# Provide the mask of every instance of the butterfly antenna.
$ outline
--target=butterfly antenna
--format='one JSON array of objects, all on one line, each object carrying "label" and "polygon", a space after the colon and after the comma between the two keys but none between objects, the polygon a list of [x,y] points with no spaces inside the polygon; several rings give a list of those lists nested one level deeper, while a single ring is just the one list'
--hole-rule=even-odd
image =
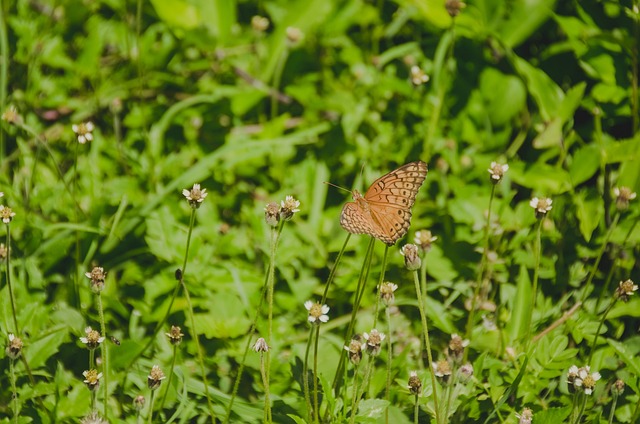
[{"label": "butterfly antenna", "polygon": [[329,182],[324,181],[326,182],[323,183],[332,186],[341,190],[347,191],[347,192],[351,193],[351,190],[345,188],[334,184]]}]

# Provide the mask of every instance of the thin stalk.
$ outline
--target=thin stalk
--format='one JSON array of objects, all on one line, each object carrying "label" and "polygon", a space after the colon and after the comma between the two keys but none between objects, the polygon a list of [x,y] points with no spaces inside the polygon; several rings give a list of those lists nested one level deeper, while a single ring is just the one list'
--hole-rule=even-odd
[{"label": "thin stalk", "polygon": [[599,322],[594,338],[591,349],[590,354],[586,363],[591,366],[591,362],[595,351],[597,346],[597,342],[601,329],[608,314],[616,303],[617,299],[616,297],[613,297],[610,302],[606,309],[602,315],[602,317]]},{"label": "thin stalk", "polygon": [[358,384],[358,375],[359,363],[355,364],[352,391],[351,413],[352,418],[356,413],[357,396]]},{"label": "thin stalk", "polygon": [[[289,49],[286,45],[284,50],[276,65],[274,72],[273,83],[273,87],[276,92],[280,90],[280,87],[283,70],[289,54]],[[270,96],[271,104],[271,120],[275,119],[278,114],[278,98],[273,92]]]},{"label": "thin stalk", "polygon": [[436,423],[440,423],[440,415],[438,402],[437,383],[434,372],[431,368],[431,364],[433,364],[433,359],[431,349],[426,316],[425,307],[424,308],[425,300],[421,292],[418,274],[417,270],[413,271],[414,281],[421,318],[423,332],[428,359],[431,379],[433,390],[434,410]]},{"label": "thin stalk", "polygon": [[[73,288],[75,297],[74,301],[77,308],[81,308],[79,285],[79,276],[81,267],[80,264],[80,230],[76,228],[75,235],[75,264],[76,266],[73,279]],[[73,203],[77,205],[77,171],[78,151],[80,143],[76,141],[75,145],[73,167],[73,174],[72,191]],[[76,224],[79,228],[80,220],[79,214],[77,208],[75,208],[74,212]]]},{"label": "thin stalk", "polygon": [[267,423],[269,422],[270,413],[268,409],[270,404],[270,397],[269,382],[266,371],[265,361],[265,357],[264,352],[260,352],[260,368],[261,376],[265,390],[265,394],[264,417],[264,422]]},{"label": "thin stalk", "polygon": [[414,396],[414,424],[418,424],[420,422],[418,421],[419,415],[419,395],[417,392]]},{"label": "thin stalk", "polygon": [[18,422],[19,416],[19,409],[18,396],[16,384],[16,380],[14,360],[13,358],[10,358],[10,373],[12,392],[14,407],[13,413],[14,419],[15,424],[19,423]]},{"label": "thin stalk", "polygon": [[613,392],[613,396],[612,403],[609,416],[608,423],[608,424],[612,424],[617,403],[618,397],[618,392],[617,394],[614,390]]},{"label": "thin stalk", "polygon": [[310,422],[312,421],[312,409],[310,393],[308,377],[308,369],[309,355],[313,338],[313,327],[311,327],[305,351],[305,356],[303,366],[303,376],[302,374],[303,382],[303,389],[307,411],[307,421]]},{"label": "thin stalk", "polygon": [[332,269],[326,282],[321,302],[321,304],[325,304],[329,288],[335,276],[336,271],[343,255],[345,251],[349,240],[351,236],[351,233],[347,233],[347,236],[340,251],[339,252]]},{"label": "thin stalk", "polygon": [[[389,246],[385,244],[385,249],[384,251],[379,281],[377,287],[380,288],[384,282],[384,278],[386,270]],[[374,315],[374,319],[372,328],[376,328],[380,302],[380,296],[376,304]]]},{"label": "thin stalk", "polygon": [[585,285],[581,301],[584,303],[587,297],[594,277],[598,269],[599,263],[603,256],[607,246],[610,238],[613,232],[616,227],[620,217],[620,213],[617,213],[606,234],[595,261],[590,273],[589,274],[588,279]]},{"label": "thin stalk", "polygon": [[153,420],[152,420],[154,408],[155,394],[155,390],[152,390],[151,393],[150,397],[150,401],[148,417],[148,423],[151,424]]},{"label": "thin stalk", "polygon": [[[386,381],[385,398],[390,406],[390,399],[391,377],[392,353],[391,320],[390,308],[389,308],[388,304],[385,309],[386,315],[387,329],[387,343],[388,347],[387,356],[386,377]],[[385,410],[385,423],[389,424],[389,406]]]},{"label": "thin stalk", "polygon": [[166,389],[163,396],[161,401],[159,410],[162,411],[164,407],[169,390],[170,389],[174,371],[177,355],[177,344],[173,344],[173,352],[171,364],[169,371],[167,384],[166,385]]},{"label": "thin stalk", "polygon": [[576,418],[575,423],[576,424],[580,423],[582,417],[586,408],[586,405],[588,396],[585,394],[582,395],[583,401],[580,410]]},{"label": "thin stalk", "polygon": [[536,232],[536,237],[534,251],[534,260],[535,260],[533,281],[532,296],[532,303],[530,311],[529,319],[529,323],[527,333],[526,344],[527,349],[531,340],[533,322],[533,316],[536,305],[537,297],[537,289],[539,277],[539,272],[541,256],[541,230],[544,217],[538,221]]},{"label": "thin stalk", "polygon": [[6,259],[5,274],[10,296],[10,301],[12,310],[12,314],[16,337],[20,337],[20,333],[18,324],[15,299],[11,282],[10,261],[11,246],[10,241],[10,225],[6,223],[6,239],[5,243],[7,251],[5,261]]},{"label": "thin stalk", "polygon": [[319,338],[319,334],[320,324],[315,324],[314,351],[313,378],[314,404],[313,413],[314,423],[319,424],[319,404],[318,381],[318,352]]},{"label": "thin stalk", "polygon": [[[489,246],[489,230],[491,223],[492,205],[495,194],[496,185],[492,183],[492,187],[489,202],[487,217],[487,221],[484,228],[483,243],[483,248],[480,267],[472,300],[467,322],[465,338],[471,341],[472,339],[472,332],[476,309],[481,287],[483,284],[484,274],[487,262],[487,258]],[[465,349],[464,353],[463,362],[466,362],[468,355],[468,349]]]},{"label": "thin stalk", "polygon": [[108,370],[109,372],[108,363],[108,358],[106,338],[107,338],[104,315],[103,305],[102,303],[101,292],[97,292],[97,299],[100,322],[101,328],[101,333],[105,340],[101,345],[102,360],[104,383],[103,385],[104,389],[104,400],[103,411],[104,417],[108,422],[108,403]]},{"label": "thin stalk", "polygon": [[216,420],[210,393],[209,390],[209,386],[204,363],[204,358],[198,335],[196,328],[193,306],[190,297],[189,292],[183,278],[182,277],[181,282],[185,296],[188,305],[188,309],[191,322],[191,326],[193,333],[193,338],[196,343],[196,346],[198,354],[198,359],[205,389],[205,393],[207,400],[207,404],[211,421],[214,424]]},{"label": "thin stalk", "polygon": [[373,367],[374,357],[371,355],[369,355],[367,365],[363,379],[359,390],[356,391],[355,400],[352,405],[352,409],[351,413],[350,424],[354,424],[356,418],[359,401],[367,387]]},{"label": "thin stalk", "polygon": [[[5,16],[5,7],[0,7],[0,59],[1,57],[0,66],[0,113],[4,113],[6,107],[8,79],[8,68],[10,57]],[[0,163],[4,163],[5,156],[5,132],[0,130]],[[8,5],[7,7],[7,13],[8,11]]]}]

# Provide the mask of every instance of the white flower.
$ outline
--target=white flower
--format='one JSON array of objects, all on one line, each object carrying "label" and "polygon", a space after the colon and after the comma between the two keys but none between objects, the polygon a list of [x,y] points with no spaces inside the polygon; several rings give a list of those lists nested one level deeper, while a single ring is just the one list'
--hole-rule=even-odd
[{"label": "white flower", "polygon": [[305,307],[309,313],[308,316],[308,321],[312,323],[320,323],[318,322],[326,323],[329,319],[327,314],[330,309],[326,304],[322,305],[319,303],[309,300],[304,303]]}]

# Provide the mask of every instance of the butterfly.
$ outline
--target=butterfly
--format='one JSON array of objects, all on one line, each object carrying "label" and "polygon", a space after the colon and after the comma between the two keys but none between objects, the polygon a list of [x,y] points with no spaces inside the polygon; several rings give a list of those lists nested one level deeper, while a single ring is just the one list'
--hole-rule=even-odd
[{"label": "butterfly", "polygon": [[407,233],[412,215],[411,210],[416,198],[417,193],[427,174],[427,164],[421,161],[416,161],[404,165],[393,171],[377,179],[369,188],[363,196],[356,190],[352,190],[353,202],[346,203],[342,209],[340,223],[343,228],[353,234],[368,234],[390,246],[394,244]]}]

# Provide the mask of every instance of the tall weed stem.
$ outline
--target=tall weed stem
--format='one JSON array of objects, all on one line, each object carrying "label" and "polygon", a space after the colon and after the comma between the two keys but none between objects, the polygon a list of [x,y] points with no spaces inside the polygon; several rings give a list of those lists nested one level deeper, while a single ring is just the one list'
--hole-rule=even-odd
[{"label": "tall weed stem", "polygon": [[597,346],[597,342],[601,329],[608,314],[611,310],[617,301],[617,297],[613,297],[602,315],[602,317],[599,322],[597,329],[595,333],[589,356],[587,361],[587,365],[591,365],[592,359]]},{"label": "tall weed stem", "polygon": [[13,415],[15,424],[19,423],[18,422],[19,416],[19,406],[17,389],[16,384],[16,379],[14,359],[11,357],[9,362],[10,368],[10,375],[12,391],[12,397],[14,405]]},{"label": "tall weed stem", "polygon": [[613,221],[609,227],[592,268],[590,272],[586,283],[584,289],[581,301],[584,303],[589,293],[590,288],[594,277],[598,269],[599,263],[603,256],[611,236],[616,227],[620,217],[619,212],[615,216]]},{"label": "tall weed stem", "polygon": [[168,393],[170,389],[176,362],[177,354],[177,345],[173,345],[173,351],[171,364],[168,375],[168,380],[166,385],[166,389],[164,392],[160,405],[159,410],[162,411],[164,407]]},{"label": "tall weed stem", "polygon": [[[103,342],[101,345],[102,361],[104,381],[103,385],[104,389],[104,398],[103,413],[106,420],[108,420],[108,369],[108,362],[107,343]],[[97,297],[98,309],[102,336],[106,338],[106,328],[105,323],[103,306],[102,301],[101,292],[97,292]]]}]

